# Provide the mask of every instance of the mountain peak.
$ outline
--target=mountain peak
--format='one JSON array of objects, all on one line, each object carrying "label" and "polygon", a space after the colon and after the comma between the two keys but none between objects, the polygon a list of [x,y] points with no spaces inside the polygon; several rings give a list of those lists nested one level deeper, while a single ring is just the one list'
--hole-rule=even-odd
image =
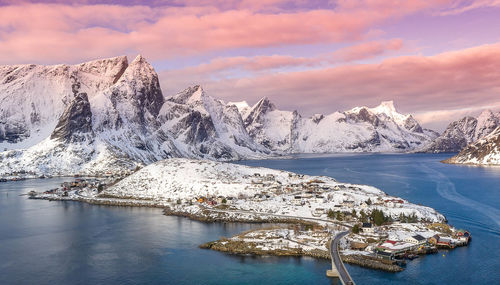
[{"label": "mountain peak", "polygon": [[140,54],[138,54],[134,60],[133,59],[132,63],[139,62],[146,62],[146,59]]},{"label": "mountain peak", "polygon": [[266,113],[264,112],[272,111],[276,110],[276,106],[270,101],[270,99],[266,96],[259,100],[255,106],[258,109],[260,109],[260,111]]},{"label": "mountain peak", "polygon": [[390,101],[383,101],[376,107],[372,109],[375,110],[379,111],[379,113],[383,113],[390,114],[396,112],[395,105],[394,107],[394,103],[391,99]]},{"label": "mountain peak", "polygon": [[171,101],[180,104],[191,104],[200,101],[202,101],[203,96],[205,96],[205,93],[201,85],[194,85],[196,86],[189,87],[178,93],[170,98],[169,101]]},{"label": "mountain peak", "polygon": [[494,117],[493,112],[489,109],[485,109],[487,110],[483,110],[478,117],[478,119],[481,118],[487,118]]}]

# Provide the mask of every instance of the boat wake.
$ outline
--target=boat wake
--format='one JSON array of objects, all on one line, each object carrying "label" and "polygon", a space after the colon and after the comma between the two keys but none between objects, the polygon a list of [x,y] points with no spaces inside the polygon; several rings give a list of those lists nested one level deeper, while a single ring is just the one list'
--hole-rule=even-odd
[{"label": "boat wake", "polygon": [[500,226],[500,210],[493,207],[468,198],[460,194],[456,191],[455,184],[449,180],[447,176],[440,172],[427,166],[422,163],[420,169],[426,173],[428,177],[436,183],[436,189],[438,194],[442,197],[448,200],[452,201],[481,213],[491,219],[498,227],[495,227],[495,229],[489,229],[498,234],[499,234]]}]

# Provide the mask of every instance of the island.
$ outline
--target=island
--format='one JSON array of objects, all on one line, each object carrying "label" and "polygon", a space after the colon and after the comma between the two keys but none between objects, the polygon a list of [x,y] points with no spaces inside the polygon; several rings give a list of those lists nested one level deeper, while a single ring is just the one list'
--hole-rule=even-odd
[{"label": "island", "polygon": [[77,177],[71,182],[63,183],[61,187],[41,192],[30,192],[30,199],[69,200],[104,205],[158,207],[163,208],[165,215],[177,215],[204,222],[230,222],[269,223],[268,227],[242,233],[200,245],[200,247],[232,254],[307,256],[318,258],[330,258],[329,251],[330,240],[339,233],[349,231],[339,244],[341,257],[344,262],[381,270],[396,272],[403,270],[406,262],[424,254],[436,253],[439,247],[449,249],[469,244],[471,236],[468,231],[457,229],[447,224],[446,218],[434,209],[391,196],[372,186],[346,183],[324,176],[311,176],[278,170],[205,160],[174,158],[160,161],[129,173],[109,174],[99,177]]}]

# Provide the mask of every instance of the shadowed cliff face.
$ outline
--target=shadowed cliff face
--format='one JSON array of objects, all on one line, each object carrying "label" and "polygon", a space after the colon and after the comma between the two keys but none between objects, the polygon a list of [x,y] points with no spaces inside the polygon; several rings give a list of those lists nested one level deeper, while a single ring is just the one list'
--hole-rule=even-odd
[{"label": "shadowed cliff face", "polygon": [[48,137],[64,111],[74,98],[81,93],[86,93],[90,99],[112,86],[121,76],[128,66],[127,57],[122,56],[112,58],[96,60],[74,65],[55,65],[51,66],[35,65],[10,65],[0,66],[0,143],[7,143],[14,144],[8,148],[15,148],[15,144],[21,143],[19,148],[26,148],[32,146]]},{"label": "shadowed cliff face", "polygon": [[465,164],[490,165],[500,165],[500,126],[493,131],[489,134],[483,138],[466,146],[460,153],[444,162],[448,163]]},{"label": "shadowed cliff face", "polygon": [[80,142],[85,140],[85,139],[93,136],[92,125],[92,114],[88,97],[86,93],[79,93],[65,110],[59,120],[50,138],[56,140],[67,142]]}]

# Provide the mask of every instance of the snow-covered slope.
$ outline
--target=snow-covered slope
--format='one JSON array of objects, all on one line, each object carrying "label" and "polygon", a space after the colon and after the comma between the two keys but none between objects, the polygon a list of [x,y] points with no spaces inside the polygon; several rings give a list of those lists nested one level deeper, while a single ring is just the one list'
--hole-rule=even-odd
[{"label": "snow-covered slope", "polygon": [[434,132],[422,129],[418,122],[410,115],[404,115],[397,112],[392,101],[384,102],[375,108],[357,107],[345,112],[336,112],[326,116],[317,114],[309,118],[304,118],[296,111],[291,112],[278,110],[274,104],[270,102],[268,98],[263,98],[250,109],[239,108],[246,111],[242,114],[248,133],[259,143],[273,150],[296,153],[320,153],[354,151],[384,151],[389,152],[414,150],[428,143],[438,135]]},{"label": "snow-covered slope", "polygon": [[425,152],[458,152],[471,143],[491,133],[496,127],[500,125],[500,113],[494,113],[489,110],[485,110],[476,118],[468,116],[456,121],[450,123],[445,131],[429,145],[422,150]]},{"label": "snow-covered slope", "polygon": [[193,86],[167,99],[163,107],[160,111],[159,120],[162,130],[174,140],[175,144],[184,156],[190,157],[213,158],[220,160],[230,160],[246,158],[260,158],[270,153],[268,149],[254,142],[247,132],[237,108],[233,105],[225,103],[206,94],[201,86]]},{"label": "snow-covered slope", "polygon": [[[444,217],[431,208],[415,205],[401,199],[396,208],[382,202],[398,198],[389,196],[380,190],[371,186],[340,183],[329,177],[300,175],[285,171],[220,162],[202,160],[180,159],[176,158],[163,160],[150,165],[125,178],[103,192],[105,196],[132,199],[151,200],[156,202],[184,200],[189,201],[195,198],[204,197],[234,197],[236,201],[232,205],[240,210],[253,211],[264,213],[279,213],[285,211],[292,216],[311,217],[311,209],[318,207],[331,209],[347,200],[352,201],[348,206],[348,211],[355,209],[360,210],[365,201],[369,199],[375,203],[370,206],[366,206],[363,210],[380,209],[396,217],[403,212],[407,215],[415,214],[420,218],[430,221],[443,221]],[[323,194],[324,200],[308,203],[301,206],[292,205],[291,200],[296,195],[305,194],[306,188],[317,182],[321,184],[322,189],[327,189]],[[262,201],[254,201],[253,195],[265,193],[270,196]],[[299,187],[294,190],[288,191],[291,187]],[[189,208],[188,205],[180,206]]]},{"label": "snow-covered slope", "polygon": [[78,93],[85,93],[91,98],[114,84],[128,66],[127,60],[125,56],[93,61],[76,65],[59,65],[51,66],[29,65],[0,66],[0,149],[26,148],[34,145],[50,135],[65,108]]},{"label": "snow-covered slope", "polygon": [[470,144],[463,149],[460,153],[444,162],[448,163],[463,164],[486,165],[500,165],[500,126],[499,126],[489,134],[475,142]]},{"label": "snow-covered slope", "polygon": [[[40,122],[44,121],[44,137],[42,141],[23,150],[12,150],[0,154],[0,174],[24,170],[42,174],[93,174],[108,170],[119,171],[171,157],[187,157],[226,160],[261,157],[270,152],[265,148],[253,142],[245,130],[240,114],[236,108],[206,95],[200,87],[191,88],[171,98],[165,99],[161,91],[157,74],[149,63],[140,54],[128,65],[126,57],[92,62],[96,67],[92,68],[84,64],[65,68],[70,69],[83,66],[87,70],[117,70],[114,76],[101,75],[108,80],[100,78],[95,82],[89,77],[73,86],[58,86],[61,91],[50,96],[49,91],[40,95],[45,99],[38,108],[43,109]],[[7,134],[14,146],[22,147],[26,138],[12,133],[12,128],[2,127],[11,130]],[[31,95],[25,95],[26,105],[37,105],[40,101],[30,99],[37,98],[38,89],[26,89]],[[4,114],[8,120],[3,126],[15,125],[18,118],[14,116],[6,116],[13,113],[6,108]],[[20,116],[22,124],[28,128],[26,134],[30,135],[33,124],[24,117]],[[43,79],[52,84],[56,86],[60,77]],[[100,65],[106,62],[110,65],[106,69]],[[63,72],[60,82],[66,82]],[[48,102],[54,105],[47,106]]]}]

